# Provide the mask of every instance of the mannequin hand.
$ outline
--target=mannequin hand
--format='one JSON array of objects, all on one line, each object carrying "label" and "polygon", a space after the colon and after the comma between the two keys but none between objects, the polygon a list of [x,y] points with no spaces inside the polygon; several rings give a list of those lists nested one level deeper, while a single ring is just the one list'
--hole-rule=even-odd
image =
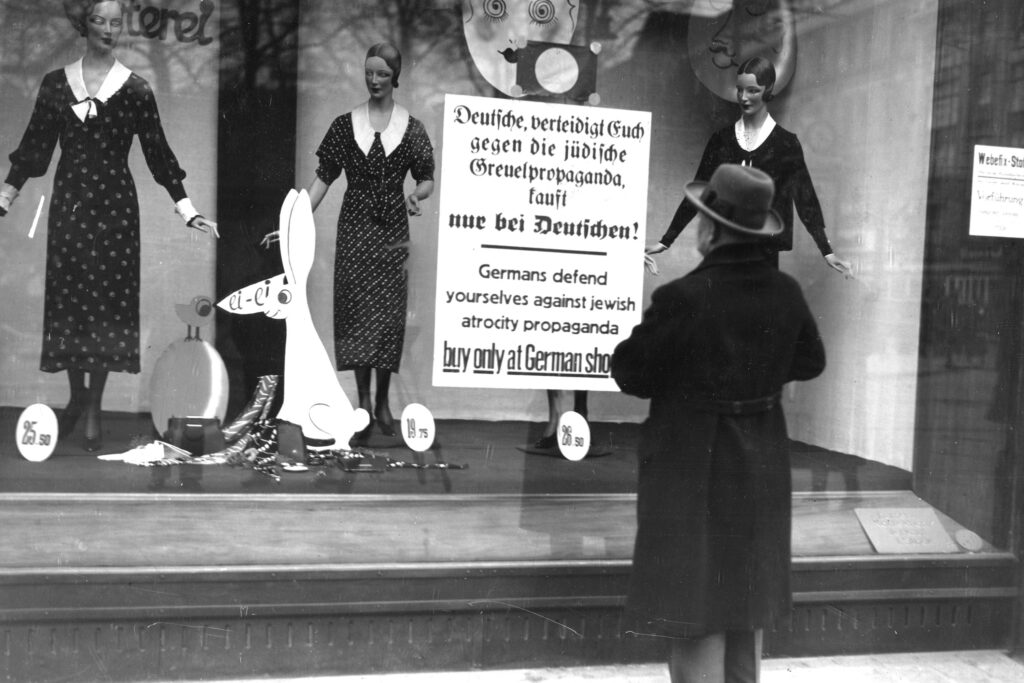
[{"label": "mannequin hand", "polygon": [[644,254],[644,266],[646,270],[655,276],[659,274],[659,269],[657,263],[653,257],[649,254]]},{"label": "mannequin hand", "polygon": [[220,238],[217,227],[217,223],[209,220],[200,215],[194,218],[188,225],[188,227],[204,232],[211,232],[215,238]]},{"label": "mannequin hand", "polygon": [[417,216],[421,215],[422,211],[420,206],[419,199],[415,193],[414,193],[407,196],[406,201],[406,206],[408,215],[413,216]]},{"label": "mannequin hand", "polygon": [[830,267],[847,277],[852,277],[852,268],[850,263],[842,260],[833,253],[824,257]]},{"label": "mannequin hand", "polygon": [[651,243],[645,246],[645,254],[657,254],[665,251],[669,248],[663,244],[659,242],[654,242],[656,243]]}]

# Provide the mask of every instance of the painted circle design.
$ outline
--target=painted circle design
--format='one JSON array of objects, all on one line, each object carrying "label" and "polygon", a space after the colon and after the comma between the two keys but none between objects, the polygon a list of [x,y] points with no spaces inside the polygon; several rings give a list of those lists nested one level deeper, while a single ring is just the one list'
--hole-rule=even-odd
[{"label": "painted circle design", "polygon": [[575,85],[579,77],[579,67],[574,57],[567,51],[561,48],[549,48],[540,54],[536,60],[535,71],[538,83],[550,93],[559,94],[567,92]]}]

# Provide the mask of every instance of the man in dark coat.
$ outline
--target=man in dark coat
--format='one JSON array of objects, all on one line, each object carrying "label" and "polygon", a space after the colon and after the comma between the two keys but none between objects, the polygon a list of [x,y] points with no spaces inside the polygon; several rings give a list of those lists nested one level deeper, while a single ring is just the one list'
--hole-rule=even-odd
[{"label": "man in dark coat", "polygon": [[783,229],[781,218],[770,208],[774,190],[770,176],[752,167],[720,165],[708,182],[689,183],[685,193],[701,212],[697,245],[704,259],[692,272],[656,290],[641,323],[618,345],[612,359],[612,375],[623,391],[652,401],[639,446],[638,526],[627,610],[633,632],[671,638],[670,666],[673,681],[757,681],[759,671],[761,630],[789,608],[791,481],[787,432],[779,395],[785,382],[815,378],[825,367],[825,352],[813,318],[797,282],[777,269],[763,243]]}]

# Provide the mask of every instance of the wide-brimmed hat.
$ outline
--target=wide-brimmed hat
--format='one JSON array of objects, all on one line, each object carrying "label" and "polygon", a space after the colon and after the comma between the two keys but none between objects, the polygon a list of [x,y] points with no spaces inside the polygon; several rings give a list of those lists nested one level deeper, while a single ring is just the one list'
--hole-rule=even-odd
[{"label": "wide-brimmed hat", "polygon": [[775,190],[773,181],[769,175],[753,167],[730,164],[723,164],[716,169],[708,182],[695,181],[686,185],[684,189],[686,195],[696,208],[722,226],[749,236],[770,237],[780,234],[785,229],[782,220],[778,213],[771,208]]}]

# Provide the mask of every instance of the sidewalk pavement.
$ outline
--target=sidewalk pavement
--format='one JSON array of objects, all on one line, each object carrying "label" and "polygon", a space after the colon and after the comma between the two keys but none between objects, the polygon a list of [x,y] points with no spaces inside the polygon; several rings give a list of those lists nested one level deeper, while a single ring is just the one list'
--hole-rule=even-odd
[{"label": "sidewalk pavement", "polygon": [[[761,683],[1007,683],[1024,681],[1024,664],[1001,651],[980,650],[970,651],[775,659],[763,660]],[[661,664],[525,669],[482,671],[413,673],[271,679],[242,679],[223,683],[265,683],[276,680],[291,683],[667,683],[669,679],[666,666]]]}]

